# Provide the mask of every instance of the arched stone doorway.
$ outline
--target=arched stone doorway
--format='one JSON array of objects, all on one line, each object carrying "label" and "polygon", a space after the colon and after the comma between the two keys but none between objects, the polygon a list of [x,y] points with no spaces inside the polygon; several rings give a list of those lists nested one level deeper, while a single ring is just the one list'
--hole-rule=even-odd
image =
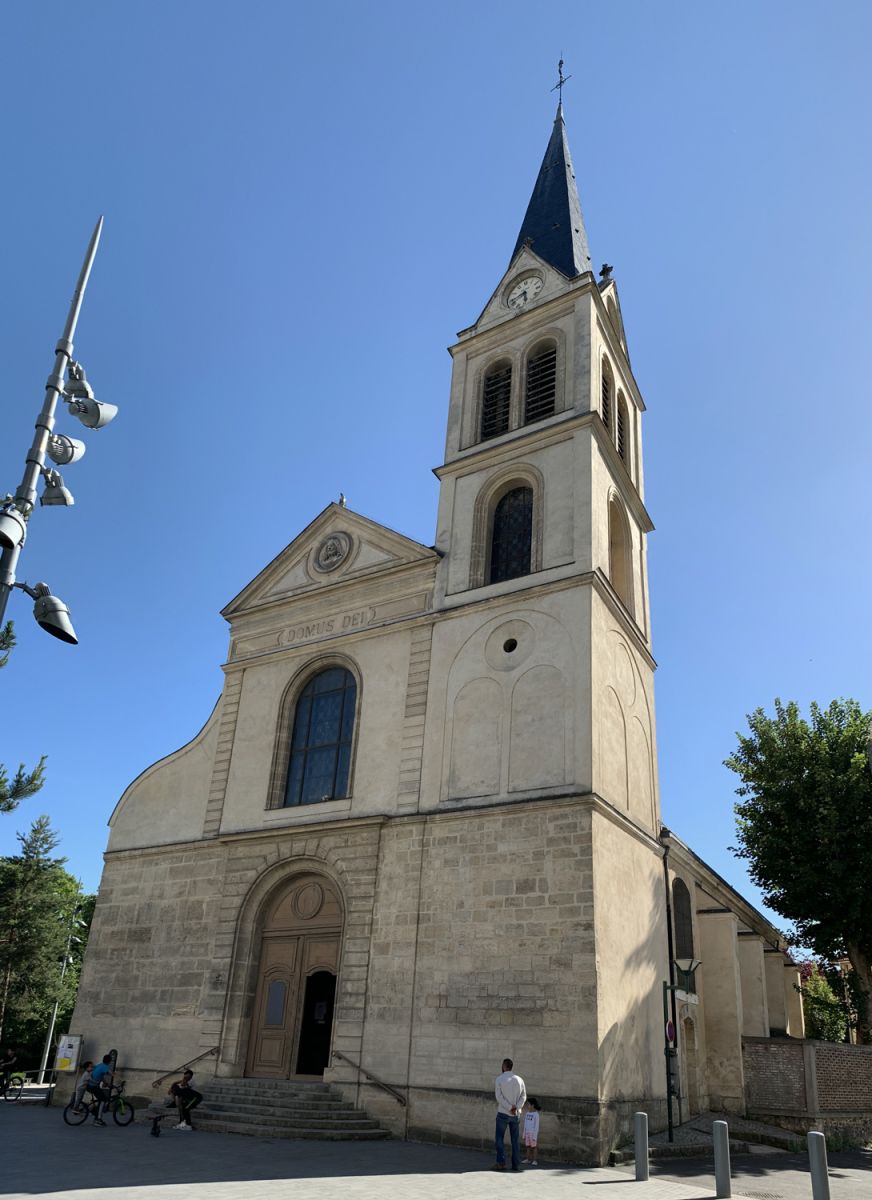
[{"label": "arched stone doorway", "polygon": [[262,930],[258,971],[245,1075],[264,1078],[320,1077],[328,1065],[344,911],[334,884],[325,877],[311,872],[299,875],[277,893],[267,907]]}]

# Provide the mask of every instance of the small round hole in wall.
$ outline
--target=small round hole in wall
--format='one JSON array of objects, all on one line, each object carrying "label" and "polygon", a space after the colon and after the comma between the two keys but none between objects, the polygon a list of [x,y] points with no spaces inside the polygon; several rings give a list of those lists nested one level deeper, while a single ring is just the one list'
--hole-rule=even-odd
[{"label": "small round hole in wall", "polygon": [[508,638],[503,644],[503,650],[507,653],[512,653],[517,649],[518,643],[515,638]]}]

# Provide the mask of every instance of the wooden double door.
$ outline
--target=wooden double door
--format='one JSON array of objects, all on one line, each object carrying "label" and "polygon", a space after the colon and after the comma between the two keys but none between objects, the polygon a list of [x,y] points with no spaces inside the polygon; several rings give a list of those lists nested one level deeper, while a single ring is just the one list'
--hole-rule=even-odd
[{"label": "wooden double door", "polygon": [[305,876],[294,881],[270,907],[264,926],[246,1073],[256,1078],[321,1077],[329,1061],[342,929],[342,910],[332,884],[320,877]]}]

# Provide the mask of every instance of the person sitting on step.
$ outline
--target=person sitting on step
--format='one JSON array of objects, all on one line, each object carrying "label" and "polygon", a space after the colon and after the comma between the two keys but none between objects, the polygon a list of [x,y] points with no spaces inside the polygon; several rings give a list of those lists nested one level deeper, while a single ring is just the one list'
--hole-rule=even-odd
[{"label": "person sitting on step", "polygon": [[169,1089],[169,1094],[174,1098],[179,1115],[179,1122],[176,1129],[189,1131],[193,1129],[193,1125],[191,1121],[191,1111],[202,1102],[203,1096],[192,1087],[193,1072],[187,1068],[179,1080],[175,1081]]}]

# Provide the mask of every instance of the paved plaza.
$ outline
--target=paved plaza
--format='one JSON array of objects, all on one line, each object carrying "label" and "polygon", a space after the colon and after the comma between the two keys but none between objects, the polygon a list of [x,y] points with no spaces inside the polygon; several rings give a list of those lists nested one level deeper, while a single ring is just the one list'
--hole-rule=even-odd
[{"label": "paved plaza", "polygon": [[[330,1142],[260,1139],[205,1132],[185,1133],[167,1129],[159,1139],[149,1136],[147,1125],[138,1122],[128,1128],[64,1125],[60,1108],[0,1104],[0,1197],[61,1197],[65,1200],[274,1200],[440,1200],[502,1200],[507,1194],[546,1200],[687,1200],[709,1200],[715,1196],[711,1161],[660,1161],[652,1164],[652,1181],[636,1184],[632,1167],[592,1169],[545,1165],[516,1175],[491,1172],[491,1156],[478,1151],[398,1142]],[[755,1200],[811,1200],[811,1186],[802,1157],[775,1152],[736,1159],[733,1194]],[[862,1200],[872,1194],[872,1152],[831,1155],[831,1200]]]}]

